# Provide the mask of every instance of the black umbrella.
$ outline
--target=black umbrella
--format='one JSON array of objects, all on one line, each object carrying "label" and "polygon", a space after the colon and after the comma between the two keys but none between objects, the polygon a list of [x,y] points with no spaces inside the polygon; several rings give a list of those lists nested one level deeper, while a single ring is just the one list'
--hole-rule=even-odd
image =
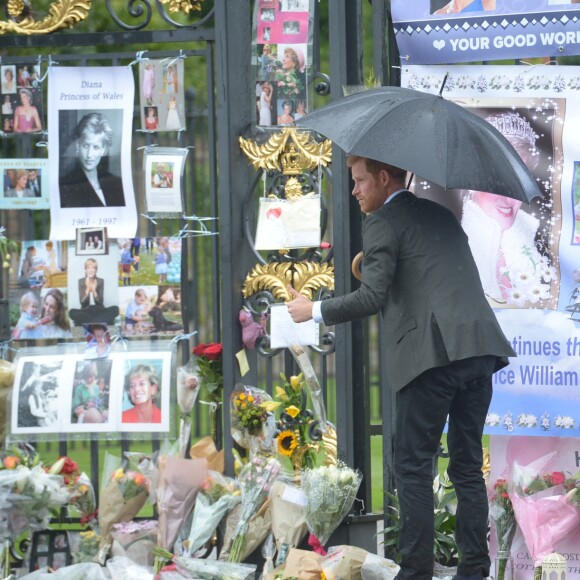
[{"label": "black umbrella", "polygon": [[402,168],[447,189],[467,189],[490,192],[527,202],[541,194],[535,179],[508,140],[487,121],[457,104],[440,96],[400,87],[381,87],[344,97],[296,121],[298,127],[313,130],[332,140],[347,153],[377,160]]}]

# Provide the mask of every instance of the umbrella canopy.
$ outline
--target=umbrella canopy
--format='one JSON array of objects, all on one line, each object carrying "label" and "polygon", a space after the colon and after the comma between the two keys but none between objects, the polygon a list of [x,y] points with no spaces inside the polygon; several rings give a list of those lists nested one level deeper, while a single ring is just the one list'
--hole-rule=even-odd
[{"label": "umbrella canopy", "polygon": [[313,130],[332,140],[348,154],[374,159],[402,168],[447,189],[468,189],[493,193],[527,202],[542,194],[534,178],[516,151],[505,137],[487,121],[457,104],[440,96],[400,87],[382,87],[344,97],[296,121],[298,127]]}]

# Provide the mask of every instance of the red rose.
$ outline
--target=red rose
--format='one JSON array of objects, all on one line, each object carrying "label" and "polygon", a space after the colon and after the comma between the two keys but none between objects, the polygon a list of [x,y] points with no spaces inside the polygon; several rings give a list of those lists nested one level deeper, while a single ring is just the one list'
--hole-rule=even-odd
[{"label": "red rose", "polygon": [[554,485],[558,485],[564,483],[565,479],[564,473],[562,472],[553,472],[551,477],[553,486]]},{"label": "red rose", "polygon": [[192,353],[197,356],[203,356],[204,354],[205,349],[208,345],[204,343],[200,343],[198,346],[192,349]]},{"label": "red rose", "polygon": [[203,354],[208,360],[213,361],[219,359],[222,354],[223,347],[221,343],[212,343],[207,346]]},{"label": "red rose", "polygon": [[74,473],[79,470],[78,469],[78,465],[75,461],[68,457],[65,457],[65,461],[63,466],[60,472],[62,474],[70,474]]}]

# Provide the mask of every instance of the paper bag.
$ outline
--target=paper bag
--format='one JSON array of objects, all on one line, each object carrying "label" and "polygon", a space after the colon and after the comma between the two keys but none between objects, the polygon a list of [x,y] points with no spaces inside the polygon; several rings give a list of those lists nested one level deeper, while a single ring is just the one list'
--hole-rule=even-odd
[{"label": "paper bag", "polygon": [[271,496],[271,507],[272,527],[278,552],[277,564],[284,563],[289,549],[298,546],[308,531],[306,523],[306,498],[301,489],[296,486],[286,484],[281,481],[277,481],[272,485]]},{"label": "paper bag", "polygon": [[321,556],[313,552],[294,548],[289,551],[285,565],[280,566],[265,576],[265,580],[273,580],[278,574],[282,573],[281,579],[299,578],[301,580],[320,580],[322,571],[321,560]]},{"label": "paper bag", "polygon": [[208,469],[223,474],[225,469],[224,450],[218,451],[213,440],[209,435],[201,439],[190,448],[190,457],[193,459],[206,459]]},{"label": "paper bag", "polygon": [[322,558],[321,564],[324,572],[328,580],[360,580],[362,577],[361,570],[368,553],[366,550],[353,546],[343,545],[330,548],[328,554]]}]

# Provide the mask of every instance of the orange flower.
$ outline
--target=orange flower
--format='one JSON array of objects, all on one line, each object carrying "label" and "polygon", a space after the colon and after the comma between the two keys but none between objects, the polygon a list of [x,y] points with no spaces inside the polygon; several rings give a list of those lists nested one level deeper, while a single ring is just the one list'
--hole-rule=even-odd
[{"label": "orange flower", "polygon": [[3,461],[4,467],[8,469],[15,469],[18,464],[20,463],[20,459],[18,457],[14,456],[7,456]]},{"label": "orange flower", "polygon": [[146,481],[145,477],[141,474],[140,473],[136,473],[134,479],[135,484],[138,486],[144,486]]}]

